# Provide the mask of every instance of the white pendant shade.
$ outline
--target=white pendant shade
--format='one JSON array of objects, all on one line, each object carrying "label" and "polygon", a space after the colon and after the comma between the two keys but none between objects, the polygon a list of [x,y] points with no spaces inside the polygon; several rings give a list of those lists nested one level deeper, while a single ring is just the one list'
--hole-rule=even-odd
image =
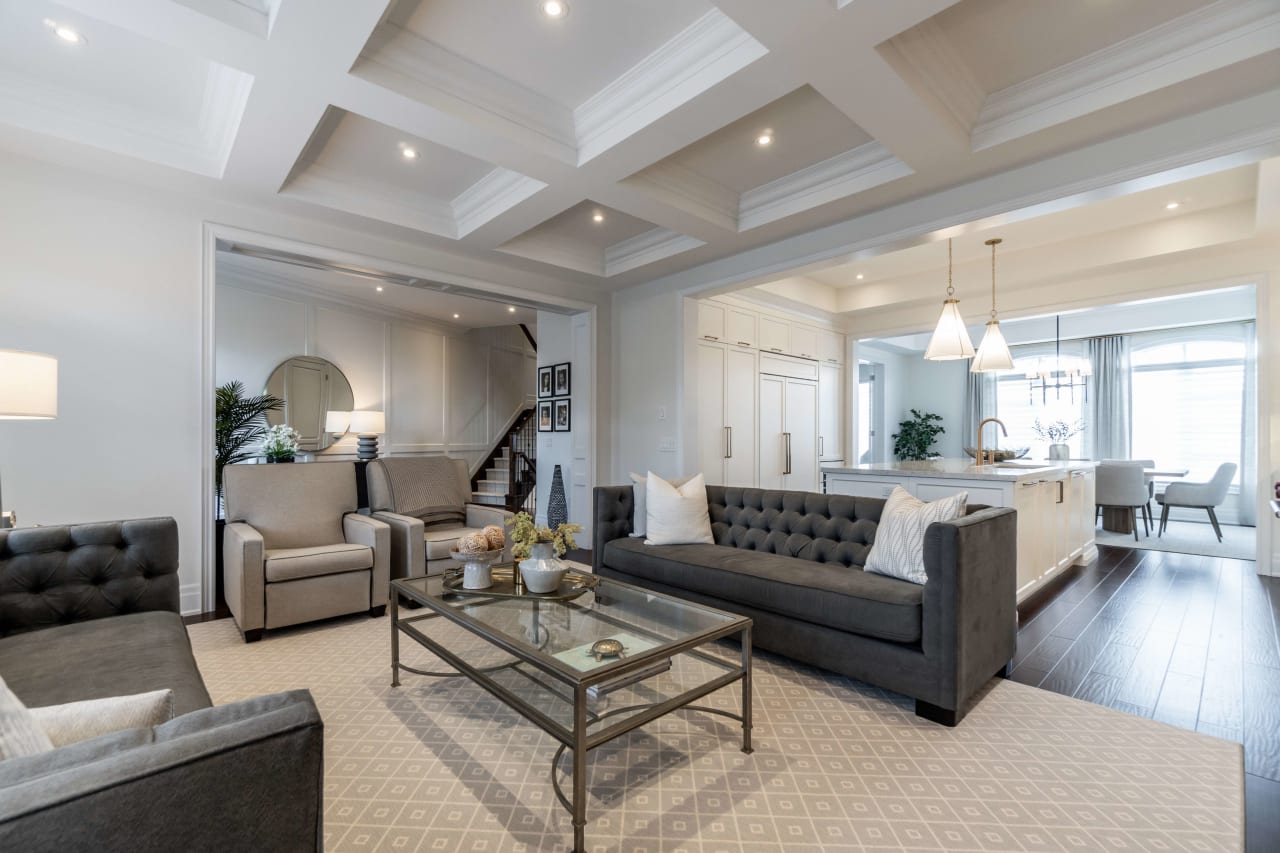
[{"label": "white pendant shade", "polygon": [[383,434],[386,430],[384,413],[379,411],[356,411],[351,413],[350,422],[350,431],[358,434]]},{"label": "white pendant shade", "polygon": [[944,303],[942,312],[924,357],[928,360],[951,360],[974,357],[974,350],[970,336],[959,311],[959,302],[955,299],[946,299]]},{"label": "white pendant shade", "polygon": [[0,419],[51,419],[57,417],[57,359],[45,354],[13,350],[0,350]]},{"label": "white pendant shade", "polygon": [[992,319],[986,325],[986,331],[971,366],[971,372],[978,373],[1012,369],[1013,361],[1008,345],[1000,328],[998,320]]}]

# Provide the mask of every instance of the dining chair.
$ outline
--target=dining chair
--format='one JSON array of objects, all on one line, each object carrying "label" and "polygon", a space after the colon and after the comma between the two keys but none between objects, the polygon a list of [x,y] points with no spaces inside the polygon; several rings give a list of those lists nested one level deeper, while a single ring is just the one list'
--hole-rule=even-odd
[{"label": "dining chair", "polygon": [[[1096,470],[1095,517],[1105,509],[1128,509],[1136,542],[1139,540],[1137,525],[1138,511],[1144,508],[1148,500],[1148,491],[1142,464],[1134,461],[1101,462]],[[1144,531],[1149,537],[1150,529],[1148,516],[1143,514]]]},{"label": "dining chair", "polygon": [[1223,541],[1222,531],[1214,509],[1224,502],[1237,468],[1236,463],[1222,463],[1211,480],[1203,483],[1171,483],[1156,499],[1162,506],[1160,523],[1158,535],[1162,535],[1166,528],[1170,507],[1198,508],[1206,510],[1219,543]]}]

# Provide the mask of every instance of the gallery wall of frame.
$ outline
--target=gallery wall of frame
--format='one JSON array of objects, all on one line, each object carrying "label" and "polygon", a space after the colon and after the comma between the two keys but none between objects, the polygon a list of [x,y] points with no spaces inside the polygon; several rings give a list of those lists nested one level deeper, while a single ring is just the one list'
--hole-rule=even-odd
[{"label": "gallery wall of frame", "polygon": [[557,364],[538,367],[538,432],[571,432],[571,363],[566,362]]}]

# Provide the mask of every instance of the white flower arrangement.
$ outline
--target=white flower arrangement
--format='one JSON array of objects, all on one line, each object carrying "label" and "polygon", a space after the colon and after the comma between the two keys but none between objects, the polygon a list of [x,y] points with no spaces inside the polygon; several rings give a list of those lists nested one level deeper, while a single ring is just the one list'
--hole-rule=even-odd
[{"label": "white flower arrangement", "polygon": [[298,452],[300,434],[288,425],[282,424],[269,427],[265,432],[262,448],[264,455],[270,460],[290,459]]}]

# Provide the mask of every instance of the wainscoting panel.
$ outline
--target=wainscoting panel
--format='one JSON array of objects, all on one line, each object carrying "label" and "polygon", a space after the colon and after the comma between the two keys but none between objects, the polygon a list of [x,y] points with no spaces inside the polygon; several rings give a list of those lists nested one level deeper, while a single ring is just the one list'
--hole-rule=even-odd
[{"label": "wainscoting panel", "polygon": [[445,382],[444,335],[408,326],[395,325],[391,333],[391,396],[387,419],[388,439],[392,445],[409,444],[445,444]]}]

